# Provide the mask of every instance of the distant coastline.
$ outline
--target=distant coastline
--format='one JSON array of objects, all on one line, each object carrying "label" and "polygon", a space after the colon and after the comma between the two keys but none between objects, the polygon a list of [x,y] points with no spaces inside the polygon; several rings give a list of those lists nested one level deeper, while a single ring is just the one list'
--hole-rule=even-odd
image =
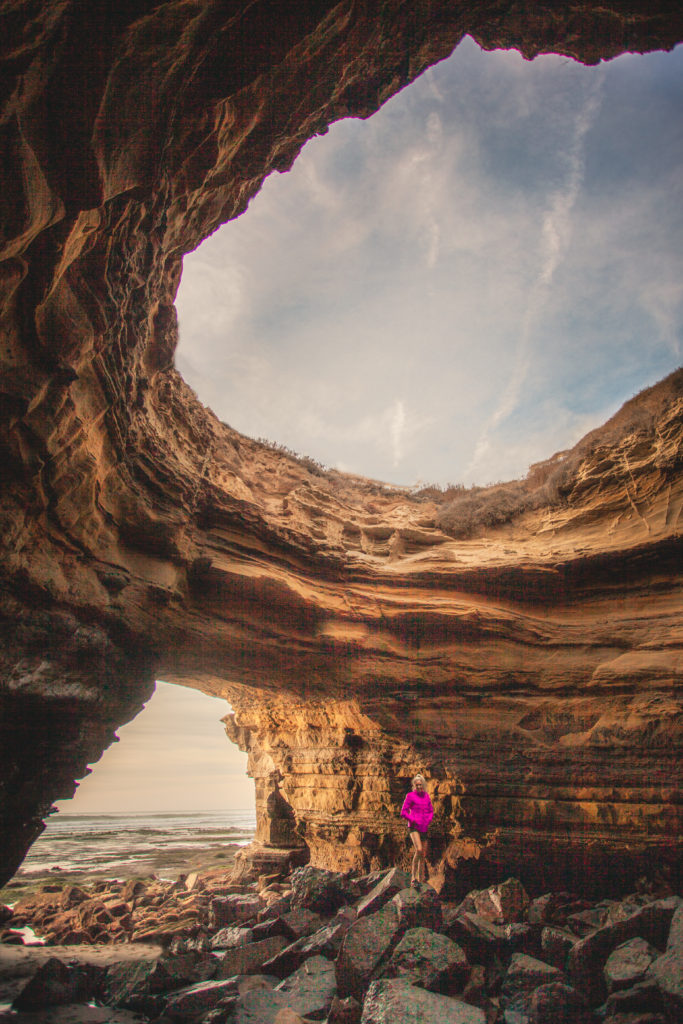
[{"label": "distant coastline", "polygon": [[60,812],[48,820],[45,831],[33,845],[15,877],[15,882],[36,882],[46,877],[59,878],[134,877],[154,874],[174,879],[181,873],[215,864],[231,864],[237,849],[251,841],[255,832],[256,822],[254,809],[220,810],[207,811],[139,812],[125,813],[103,812],[91,814]]}]

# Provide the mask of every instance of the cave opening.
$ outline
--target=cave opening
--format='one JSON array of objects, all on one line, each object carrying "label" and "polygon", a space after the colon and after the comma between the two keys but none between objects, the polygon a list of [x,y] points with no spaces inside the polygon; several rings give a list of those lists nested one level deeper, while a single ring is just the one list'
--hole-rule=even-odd
[{"label": "cave opening", "polygon": [[245,215],[223,227],[186,258],[177,301],[180,323],[179,370],[216,414],[247,435],[267,439],[333,468],[406,486],[436,482],[476,485],[522,477],[531,464],[569,447],[606,420],[631,396],[679,366],[683,328],[680,104],[683,100],[683,51],[624,56],[591,68],[551,54],[527,62],[515,51],[484,52],[467,37],[450,56],[392,98],[366,122],[350,119],[335,123],[324,137],[310,140],[287,174],[269,176]]},{"label": "cave opening", "polygon": [[254,783],[247,775],[247,754],[240,751],[226,734],[222,718],[233,713],[229,703],[195,689],[158,681],[153,695],[137,716],[118,730],[114,741],[77,785],[73,798],[57,800],[44,832],[30,850],[15,879],[22,884],[53,875],[56,880],[155,874],[173,878],[182,872],[232,866],[236,852],[251,841],[256,830]]}]

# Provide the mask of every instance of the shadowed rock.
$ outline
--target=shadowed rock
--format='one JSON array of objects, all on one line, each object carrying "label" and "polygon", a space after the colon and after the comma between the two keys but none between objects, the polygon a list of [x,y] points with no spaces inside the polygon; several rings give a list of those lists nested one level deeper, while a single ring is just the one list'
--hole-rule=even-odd
[{"label": "shadowed rock", "polygon": [[401,980],[379,980],[371,984],[364,1002],[361,1024],[444,1024],[486,1024],[486,1015],[481,1009],[464,1003],[458,1000],[432,993]]}]

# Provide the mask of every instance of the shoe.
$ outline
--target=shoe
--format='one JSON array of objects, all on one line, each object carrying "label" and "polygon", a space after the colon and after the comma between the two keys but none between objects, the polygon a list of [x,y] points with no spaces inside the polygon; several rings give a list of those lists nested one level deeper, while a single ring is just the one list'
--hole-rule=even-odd
[{"label": "shoe", "polygon": [[421,884],[418,879],[412,879],[411,882],[411,887],[417,890],[420,886]]}]

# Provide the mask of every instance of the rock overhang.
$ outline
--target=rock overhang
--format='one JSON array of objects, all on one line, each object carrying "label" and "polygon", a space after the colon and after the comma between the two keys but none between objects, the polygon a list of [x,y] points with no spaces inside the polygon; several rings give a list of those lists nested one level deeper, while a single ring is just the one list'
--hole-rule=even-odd
[{"label": "rock overhang", "polygon": [[419,767],[429,775],[453,864],[469,840],[503,864],[521,860],[520,831],[541,862],[546,851],[594,865],[598,846],[671,860],[675,845],[676,685],[680,683],[680,373],[648,392],[581,451],[569,501],[529,513],[471,540],[455,540],[437,527],[435,506],[375,483],[329,473],[238,435],[205,409],[171,366],[177,331],[173,302],[184,253],[245,207],[269,172],[288,168],[306,139],[342,116],[366,116],[469,33],[484,48],[516,46],[526,56],[553,50],[591,64],[629,49],[669,48],[683,37],[682,15],[673,5],[520,5],[384,4],[381,12],[348,4],[299,4],[277,19],[267,4],[225,6],[209,1],[113,9],[48,3],[31,15],[9,2],[2,56],[7,90],[1,125],[8,158],[2,258],[3,526],[6,553],[2,583],[5,863],[12,872],[55,798],[73,792],[73,781],[148,696],[155,674],[231,696],[265,804],[274,784],[286,795],[313,855],[322,863],[375,864],[395,853],[395,791]]}]

